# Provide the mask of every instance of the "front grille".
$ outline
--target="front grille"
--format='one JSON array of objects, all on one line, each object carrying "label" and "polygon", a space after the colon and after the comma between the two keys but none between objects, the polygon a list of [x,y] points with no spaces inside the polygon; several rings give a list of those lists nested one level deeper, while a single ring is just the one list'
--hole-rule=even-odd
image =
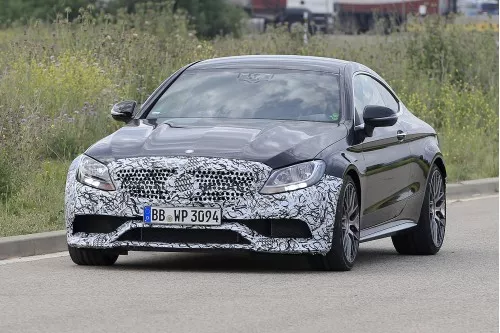
[{"label": "front grille", "polygon": [[160,199],[169,199],[169,193],[165,190],[167,186],[167,182],[170,177],[175,174],[175,169],[141,169],[137,170],[127,169],[118,171],[117,175],[121,183],[121,188],[131,194],[132,196],[153,199],[153,198]]},{"label": "front grille", "polygon": [[172,168],[146,168],[144,169],[127,169],[119,170],[116,174],[121,184],[121,189],[128,192],[131,196],[139,198],[152,199],[170,200],[175,197],[184,197],[191,201],[204,202],[210,202],[231,201],[250,193],[254,183],[254,178],[251,172],[208,170],[194,169],[183,170]]},{"label": "front grille", "polygon": [[189,229],[155,228],[137,228],[128,231],[119,237],[118,241],[137,241],[150,242],[173,243],[204,244],[250,244],[250,242],[234,231],[228,230],[206,229]]}]

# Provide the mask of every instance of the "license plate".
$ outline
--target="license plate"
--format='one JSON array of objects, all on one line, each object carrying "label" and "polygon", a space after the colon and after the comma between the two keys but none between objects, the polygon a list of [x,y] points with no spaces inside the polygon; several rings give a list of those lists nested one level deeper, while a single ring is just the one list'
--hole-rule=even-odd
[{"label": "license plate", "polygon": [[144,223],[165,224],[199,225],[221,225],[221,209],[217,208],[194,208],[164,207],[158,207],[146,206],[144,209]]}]

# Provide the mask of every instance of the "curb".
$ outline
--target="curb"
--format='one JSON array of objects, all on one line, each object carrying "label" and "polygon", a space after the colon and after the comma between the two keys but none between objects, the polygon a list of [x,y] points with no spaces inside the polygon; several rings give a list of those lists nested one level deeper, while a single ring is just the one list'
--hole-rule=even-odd
[{"label": "curb", "polygon": [[466,197],[482,195],[498,193],[499,191],[499,178],[488,178],[484,179],[464,181],[458,183],[452,184],[447,184],[446,191],[447,189],[447,199],[456,199]]},{"label": "curb", "polygon": [[[7,237],[0,237],[0,260],[12,258],[24,257],[66,251],[67,249],[66,234],[65,230],[56,231],[32,234]],[[447,198],[452,200],[467,197],[483,195],[494,194],[499,192],[499,178],[488,178],[486,179],[473,180],[452,184],[447,184]]]},{"label": "curb", "polygon": [[60,231],[55,231],[32,234],[7,237],[0,237],[0,260],[4,259],[22,257],[52,253],[65,251],[67,250],[66,233],[65,229]]}]

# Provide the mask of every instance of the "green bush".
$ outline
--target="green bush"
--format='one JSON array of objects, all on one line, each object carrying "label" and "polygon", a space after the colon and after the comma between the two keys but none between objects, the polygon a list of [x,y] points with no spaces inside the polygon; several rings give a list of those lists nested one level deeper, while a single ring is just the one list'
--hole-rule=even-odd
[{"label": "green bush", "polygon": [[[199,36],[206,38],[212,38],[218,35],[226,35],[241,36],[243,24],[246,14],[244,10],[224,0],[109,0],[18,0],[0,0],[0,26],[10,26],[15,23],[25,24],[35,19],[39,19],[48,22],[60,19],[71,21],[82,17],[82,12],[88,9],[92,12],[85,13],[93,17],[101,12],[116,15],[123,9],[130,13],[136,13],[143,14],[144,5],[150,6],[154,5],[180,14],[187,13],[189,24],[193,26]],[[166,23],[170,25],[174,22],[168,21],[168,16],[164,18]]]},{"label": "green bush", "polygon": [[455,84],[448,82],[443,83],[430,81],[427,86],[422,86],[418,89],[403,87],[400,91],[400,97],[414,113],[437,129],[442,149],[445,155],[449,183],[465,179],[471,179],[485,177],[493,177],[498,175],[498,88],[484,91],[461,82]]},{"label": "green bush", "polygon": [[[497,84],[498,64],[497,58],[498,50],[497,42],[494,36],[498,34],[492,31],[486,32],[465,31],[463,26],[446,23],[442,17],[430,17],[420,32],[411,34],[407,44],[406,52],[409,62],[409,68],[416,75],[424,75],[424,77],[441,81],[449,81],[455,84],[466,83],[484,89]],[[480,50],[471,46],[480,46]]]},{"label": "green bush", "polygon": [[6,151],[0,150],[0,203],[5,202],[12,193],[14,188],[14,177],[12,165],[9,162],[9,158],[7,155]]},{"label": "green bush", "polygon": [[[195,29],[198,35],[207,38],[212,38],[218,35],[224,35],[231,34],[236,36],[240,36],[242,31],[242,22],[246,15],[243,9],[233,5],[224,0],[171,0],[172,11],[183,11],[187,13],[189,22]],[[160,4],[165,3],[165,0],[112,0],[107,7],[108,11],[114,13],[120,8],[126,8],[129,13],[136,12],[141,12],[141,8],[138,4],[151,3],[155,3]]]},{"label": "green bush", "polygon": [[86,0],[17,0],[0,0],[0,25],[10,24],[15,21],[20,21],[25,23],[31,19],[36,19],[51,20],[55,19],[58,13],[64,13],[69,18],[75,17],[79,8],[87,6],[90,2]]}]

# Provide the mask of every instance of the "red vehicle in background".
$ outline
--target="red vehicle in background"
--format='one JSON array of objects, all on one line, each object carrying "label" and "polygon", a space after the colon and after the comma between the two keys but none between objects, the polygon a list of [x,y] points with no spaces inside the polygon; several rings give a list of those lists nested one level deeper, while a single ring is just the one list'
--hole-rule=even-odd
[{"label": "red vehicle in background", "polygon": [[377,19],[381,19],[385,20],[386,28],[389,28],[391,24],[399,24],[405,21],[408,16],[445,15],[457,11],[456,0],[338,0],[335,5],[336,18],[338,22],[338,27],[345,32],[350,33],[365,32],[373,27]]},{"label": "red vehicle in background", "polygon": [[308,20],[319,30],[326,32],[333,32],[335,28],[347,33],[365,32],[372,28],[378,19],[384,19],[388,24],[393,23],[398,24],[405,21],[409,15],[424,15],[436,14],[443,15],[457,11],[457,0],[227,0],[244,8],[252,18],[263,19],[266,24],[273,23],[286,23],[290,26],[295,23],[304,22],[304,13],[307,13]]}]

